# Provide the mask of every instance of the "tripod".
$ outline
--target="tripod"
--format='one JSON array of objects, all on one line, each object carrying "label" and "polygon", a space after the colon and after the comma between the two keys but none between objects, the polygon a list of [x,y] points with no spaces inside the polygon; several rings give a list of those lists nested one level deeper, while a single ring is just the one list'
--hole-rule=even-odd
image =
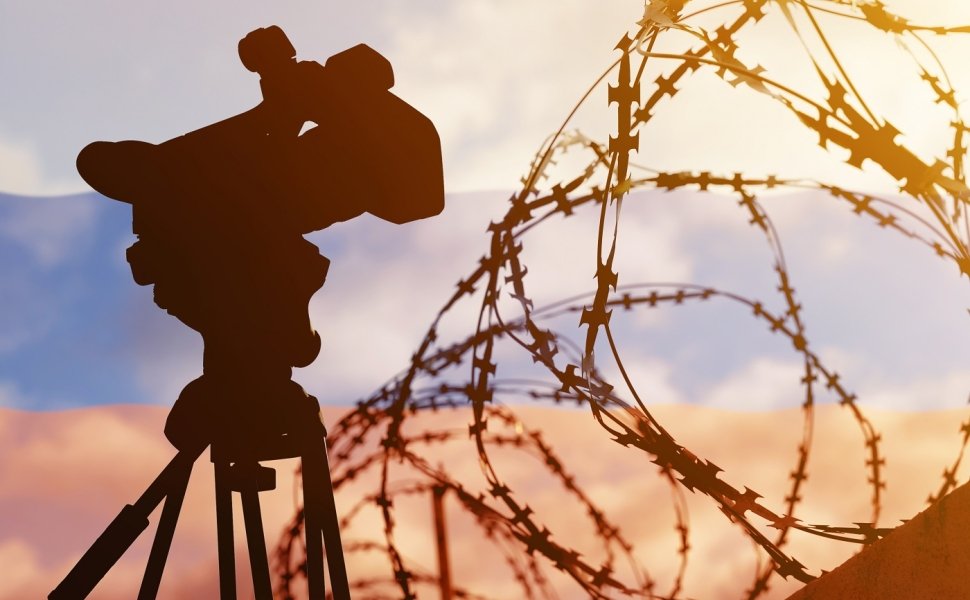
[{"label": "tripod", "polygon": [[300,457],[302,465],[308,590],[310,600],[325,599],[324,542],[334,600],[349,600],[350,596],[326,448],[326,430],[319,416],[319,405],[315,398],[307,396],[304,418],[296,420],[292,431],[245,444],[229,440],[219,440],[178,452],[134,504],[126,505],[65,578],[49,596],[49,600],[84,599],[149,524],[148,517],[164,499],[164,504],[137,600],[150,600],[156,597],[193,465],[206,447],[210,447],[215,474],[220,600],[236,599],[233,529],[232,491],[240,492],[255,595],[256,600],[272,600],[272,589],[262,526],[258,492],[275,489],[275,470],[259,465],[259,461]]}]

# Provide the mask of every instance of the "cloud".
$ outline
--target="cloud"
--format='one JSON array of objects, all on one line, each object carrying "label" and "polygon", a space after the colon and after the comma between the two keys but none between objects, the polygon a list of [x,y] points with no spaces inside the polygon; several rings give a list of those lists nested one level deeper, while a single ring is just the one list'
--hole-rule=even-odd
[{"label": "cloud", "polygon": [[14,145],[8,143],[0,142],[0,189],[13,193],[22,193],[26,194],[37,193],[41,181],[40,168],[36,155],[24,146]]},{"label": "cloud", "polygon": [[[484,227],[491,221],[498,221],[508,208],[507,194],[498,193],[450,194],[442,216],[397,227],[367,217],[314,235],[314,239],[333,260],[326,285],[311,302],[311,318],[323,337],[324,347],[316,363],[295,376],[331,402],[368,395],[397,371],[406,368],[424,333],[459,282],[478,268],[478,259],[488,250],[489,236]],[[589,205],[571,219],[553,218],[524,236],[522,260],[529,267],[524,284],[536,307],[595,289],[596,210]],[[690,280],[692,264],[680,239],[684,221],[653,212],[654,220],[631,208],[630,218],[623,223],[623,239],[634,241],[624,246],[617,263],[627,282],[653,278]],[[459,341],[475,332],[483,280],[475,297],[467,297],[451,310],[438,329],[439,346]],[[521,362],[532,363],[519,353],[511,353],[507,372],[516,372]],[[505,320],[519,317],[518,304],[503,302]],[[567,335],[578,331],[578,317],[565,325]],[[505,300],[511,288],[507,285],[502,293]]]},{"label": "cloud", "polygon": [[[351,3],[295,3],[282,8],[253,2],[176,3],[173,11],[141,7],[119,7],[103,0],[90,3],[83,10],[64,8],[54,13],[32,5],[11,6],[5,21],[0,49],[19,57],[0,66],[0,75],[9,88],[25,91],[11,96],[0,119],[0,129],[29,145],[12,147],[18,174],[0,175],[0,191],[49,192],[51,182],[65,181],[77,186],[74,159],[78,150],[94,139],[142,139],[160,141],[244,110],[259,101],[258,80],[239,65],[235,44],[249,30],[272,23],[280,24],[293,40],[301,58],[319,60],[362,41],[388,55],[397,73],[395,91],[434,119],[443,135],[449,190],[507,188],[515,184],[541,140],[556,127],[591,80],[611,61],[613,45],[642,9],[638,2],[620,2],[593,8],[577,0],[550,5],[542,2],[469,2],[442,5],[435,1]],[[205,27],[185,27],[188,22],[205,23]],[[174,46],[171,31],[180,31]]]},{"label": "cloud", "polygon": [[[409,102],[426,111],[439,128],[445,150],[446,179],[450,190],[510,189],[524,174],[540,143],[557,128],[589,84],[611,63],[613,46],[642,9],[637,2],[606,3],[590,11],[590,5],[580,0],[569,0],[552,4],[531,0],[522,2],[474,0],[423,11],[397,5],[383,15],[396,66],[403,73],[396,87]],[[601,113],[608,117],[604,94]]]},{"label": "cloud", "polygon": [[35,143],[18,143],[0,138],[0,191],[12,194],[37,195],[35,196],[66,194],[85,190],[87,186],[76,176],[72,179],[48,178],[42,168],[42,159]]},{"label": "cloud", "polygon": [[[595,291],[599,210],[597,205],[589,202],[568,219],[558,215],[538,225],[521,239],[523,250],[521,258],[529,268],[525,283],[537,307],[566,298]],[[633,195],[625,202],[621,218],[615,264],[622,285],[648,281],[691,281],[694,277],[694,260],[685,242],[691,222],[676,211],[664,211],[656,206],[657,194],[648,193]],[[612,233],[608,228],[604,240],[606,253],[609,248]]]},{"label": "cloud", "polygon": [[[907,239],[858,218],[838,202],[818,193],[765,199],[776,219],[813,348],[864,399],[896,405],[904,396],[882,392],[895,386],[938,407],[952,406],[963,396],[951,389],[921,394],[908,386],[953,374],[956,383],[965,371],[956,350],[967,345],[953,321],[962,315],[962,288],[943,263]],[[459,281],[471,273],[488,246],[487,222],[498,221],[508,208],[507,193],[450,194],[443,215],[398,227],[367,216],[310,236],[332,262],[328,282],[310,303],[312,321],[324,337],[321,355],[312,366],[297,371],[295,378],[325,402],[338,403],[366,396],[407,365],[426,330]],[[801,401],[799,358],[784,339],[770,333],[764,322],[752,319],[750,310],[725,300],[615,312],[613,327],[626,367],[636,372],[646,395],[751,410],[798,405]],[[690,281],[736,291],[782,311],[771,255],[763,237],[729,195],[680,192],[632,194],[624,204],[617,259],[621,285],[647,281]],[[588,205],[571,218],[553,217],[522,238],[526,289],[538,306],[594,290],[597,211]],[[138,288],[124,325],[135,340],[135,369],[143,392],[155,402],[170,404],[184,384],[200,373],[201,346],[197,335],[152,305],[148,288]],[[440,344],[457,341],[475,330],[481,289],[476,296],[463,299],[440,325]],[[565,316],[547,325],[575,339],[582,335],[577,316]],[[529,360],[520,351],[501,354],[503,374],[518,373]],[[503,301],[504,318],[518,317],[518,307]],[[919,353],[909,342],[915,334],[925,341]],[[932,307],[913,318],[914,302]],[[892,381],[870,393],[869,382]],[[605,353],[597,359],[604,369],[612,362]]]},{"label": "cloud", "polygon": [[[448,196],[443,215],[398,227],[367,216],[312,236],[332,262],[327,282],[310,304],[312,321],[323,337],[323,350],[313,366],[301,370],[295,377],[329,402],[344,402],[367,395],[408,364],[411,356],[437,313],[453,292],[458,281],[473,271],[488,242],[485,226],[492,219],[498,219],[504,210],[504,194],[481,193]],[[461,339],[474,329],[474,301],[466,300],[441,327],[442,340]]]},{"label": "cloud", "polygon": [[[0,64],[0,80],[21,93],[10,95],[0,125],[6,136],[0,151],[0,190],[36,193],[80,185],[73,167],[76,152],[91,140],[135,138],[159,141],[238,112],[259,101],[256,80],[238,64],[234,44],[247,30],[275,22],[286,28],[303,58],[319,59],[363,40],[386,54],[394,64],[400,96],[431,115],[442,133],[449,190],[507,189],[515,184],[544,138],[555,130],[585,90],[615,58],[614,44],[642,15],[642,2],[614,2],[594,5],[577,0],[548,3],[537,0],[451,3],[378,1],[361,4],[297,2],[282,8],[253,2],[176,3],[171,11],[99,1],[52,12],[31,3],[8,6],[0,50],[19,59]],[[784,108],[742,86],[737,90],[703,70],[670,102],[661,103],[657,117],[643,130],[639,160],[659,168],[769,171],[798,176],[824,175],[891,188],[896,184],[884,176],[859,178],[853,169],[839,167]],[[826,24],[837,29],[831,40],[872,107],[902,129],[923,155],[943,156],[950,116],[932,98],[891,37],[856,25]],[[764,65],[784,82],[822,94],[814,72],[777,10],[741,35],[741,58]],[[597,91],[575,123],[602,140],[615,126],[604,88]],[[951,3],[929,2],[906,7],[905,13],[928,22],[967,20],[968,8]],[[958,65],[968,49],[966,39],[933,39],[945,64]],[[677,62],[657,59],[647,66],[647,78],[669,71]],[[674,33],[664,50],[680,51],[697,41]],[[967,76],[957,68],[949,74],[958,90],[970,87]],[[181,31],[174,45],[171,31]],[[205,22],[205,28],[184,25]]]},{"label": "cloud", "polygon": [[[114,406],[59,413],[30,413],[0,409],[0,475],[0,556],[6,569],[0,590],[0,600],[42,596],[48,593],[124,504],[130,503],[174,453],[160,433],[166,410],[150,406]],[[614,443],[585,410],[518,407],[514,410],[526,428],[538,427],[569,473],[633,545],[637,555],[665,593],[676,572],[678,543],[668,487],[643,453]],[[748,486],[763,494],[766,507],[782,507],[801,429],[801,411],[741,412],[680,404],[651,407],[662,425],[695,454],[726,469],[719,477],[736,487]],[[890,485],[884,492],[884,524],[891,525],[923,508],[925,495],[939,484],[939,471],[952,459],[960,443],[957,428],[964,411],[905,412],[875,411],[870,415],[882,434]],[[819,407],[805,497],[796,515],[806,521],[842,525],[866,520],[869,490],[865,482],[865,449],[853,420],[841,407]],[[735,598],[749,583],[755,557],[749,541],[703,495],[686,493],[693,550],[684,597]],[[195,467],[159,598],[210,597],[217,586],[212,468],[204,457]],[[543,459],[506,446],[491,452],[496,472],[552,533],[553,539],[579,549],[586,559],[597,565],[605,557],[583,510],[543,468]],[[445,497],[454,579],[458,584],[495,597],[518,597],[519,591],[498,582],[512,581],[500,560],[469,560],[474,556],[492,556],[496,550],[450,496]],[[408,563],[434,573],[429,498],[419,495],[395,499],[397,538]],[[416,442],[410,448],[434,464],[442,464],[472,492],[486,491],[473,445],[463,438],[435,449]],[[273,462],[279,479],[276,491],[260,494],[267,542],[272,547],[293,511],[293,462]],[[149,528],[97,589],[98,598],[130,598],[139,582],[153,531]],[[813,570],[834,567],[854,552],[857,547],[794,533],[786,548]],[[471,417],[465,409],[408,419],[407,431],[462,429]],[[365,510],[343,534],[344,540],[383,540],[383,523],[377,510]],[[365,471],[336,497],[339,511],[347,511],[361,497],[378,489],[379,471]],[[375,554],[351,554],[347,566],[352,578],[389,574],[386,560]],[[543,568],[561,597],[574,597],[576,586],[542,560]],[[414,482],[412,472],[392,463],[390,487]],[[244,532],[236,530],[238,572],[247,573]],[[798,585],[778,580],[766,598],[781,600]],[[626,582],[634,579],[622,566],[616,574]],[[340,411],[329,409],[326,422],[335,423]]]},{"label": "cloud", "polygon": [[873,406],[888,409],[916,411],[924,409],[928,406],[943,408],[959,408],[967,406],[970,392],[970,368],[950,371],[942,375],[898,384],[884,380],[862,382],[858,387],[861,400],[865,406]]},{"label": "cloud", "polygon": [[760,357],[753,360],[724,379],[712,385],[707,393],[703,394],[699,400],[706,406],[725,409],[758,411],[775,410],[799,405],[804,400],[799,382],[804,373],[804,366],[798,362],[782,361],[774,358]]},{"label": "cloud", "polygon": [[[662,359],[643,354],[641,349],[630,348],[631,351],[622,350],[623,367],[643,402],[648,405],[661,404],[676,404],[685,402],[683,391],[672,381],[672,367],[668,362]],[[615,393],[632,400],[619,370],[611,360],[607,365],[601,365],[608,381],[617,388]]]}]

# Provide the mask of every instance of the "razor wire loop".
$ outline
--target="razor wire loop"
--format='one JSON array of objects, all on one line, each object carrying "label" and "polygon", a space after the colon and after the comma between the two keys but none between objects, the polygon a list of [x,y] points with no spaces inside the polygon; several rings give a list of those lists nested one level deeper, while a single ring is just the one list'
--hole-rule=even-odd
[{"label": "razor wire loop", "polygon": [[[563,572],[588,596],[601,599],[617,592],[651,598],[680,598],[690,560],[690,523],[684,490],[705,495],[751,540],[756,551],[751,585],[740,596],[753,600],[766,592],[775,574],[809,582],[815,575],[784,549],[792,530],[851,544],[870,544],[892,530],[878,525],[886,483],[882,438],[843,379],[813,349],[780,238],[758,193],[776,189],[817,190],[883,229],[914,241],[970,277],[970,222],[965,167],[968,130],[948,74],[924,35],[970,34],[970,27],[914,24],[873,0],[737,0],[706,5],[687,15],[688,0],[649,0],[634,32],[623,35],[615,48],[621,55],[589,90],[616,74],[607,91],[617,131],[602,143],[564,125],[541,146],[502,220],[488,226],[488,250],[445,302],[412,357],[410,366],[347,414],[333,427],[328,440],[333,461],[335,490],[366,475],[378,480],[376,491],[360,498],[341,524],[347,527],[368,508],[378,508],[384,525],[383,540],[347,540],[346,554],[382,552],[390,563],[387,578],[362,578],[352,582],[353,590],[374,597],[415,597],[415,586],[434,584],[437,578],[402,555],[395,537],[394,499],[423,494],[436,487],[448,490],[498,551],[518,582],[524,598],[557,597],[542,569],[550,566]],[[610,325],[614,313],[713,302],[741,305],[755,322],[788,341],[802,362],[803,426],[785,497],[778,506],[748,486],[733,486],[718,466],[678,443],[654,416],[629,377]],[[735,88],[745,87],[778,103],[815,136],[820,147],[849,154],[841,162],[860,169],[867,160],[898,182],[901,199],[853,191],[840,183],[777,175],[719,174],[705,169],[677,172],[658,171],[635,163],[631,154],[646,142],[640,131],[696,72],[708,70]],[[640,201],[630,193],[640,189],[722,191],[734,196],[753,230],[763,237],[771,253],[779,309],[762,299],[697,284],[622,284],[615,266],[623,203]],[[668,589],[662,590],[635,557],[631,543],[582,488],[540,430],[529,429],[509,406],[495,402],[503,397],[583,406],[616,443],[649,456],[671,493],[679,563]],[[936,102],[952,111],[952,141],[943,156],[926,162],[897,139],[900,131],[876,114],[858,91],[826,35],[820,16],[847,20],[895,36]],[[808,524],[798,518],[813,445],[815,404],[823,393],[832,396],[858,426],[864,446],[871,522],[850,524]],[[530,233],[554,217],[572,218],[588,210],[597,210],[597,244],[593,273],[596,284],[592,293],[536,308],[526,287],[528,269],[521,256]],[[543,508],[530,508],[502,478],[489,453],[498,447],[532,456],[584,510],[606,555],[603,564],[592,564],[542,523]],[[771,11],[777,11],[805,50],[825,93],[814,99],[771,78],[762,66],[742,61],[739,37]],[[471,438],[488,491],[477,493],[453,473],[431,465],[422,452]],[[303,575],[298,548],[303,525],[301,506],[280,539],[274,561],[278,596],[292,599],[291,582]],[[499,379],[495,344],[504,339],[547,371],[547,380]],[[448,346],[439,345],[438,326],[456,305],[480,297],[476,327],[466,338]],[[429,429],[417,435],[404,428],[413,415],[470,408],[472,420],[466,431]],[[970,437],[970,419],[961,424],[958,453],[927,500],[931,504],[953,489]],[[622,394],[600,372],[594,350],[603,340],[622,377]],[[550,167],[565,153],[590,155],[584,166],[562,181],[553,180]],[[549,321],[572,314],[587,334],[581,346],[551,328]],[[681,53],[656,52],[656,40],[674,34],[685,36],[695,44]],[[714,30],[694,25],[695,17],[730,13]],[[502,315],[501,298],[512,298],[519,315]],[[647,77],[647,64],[673,65],[669,72]],[[403,483],[391,475],[397,466],[407,467],[412,478]],[[618,572],[621,560],[628,564],[633,581],[625,581]],[[930,59],[924,62],[906,41],[915,43]],[[458,587],[456,597],[485,598]],[[448,378],[461,368],[468,369],[460,383]],[[809,35],[825,50],[810,50]]]}]

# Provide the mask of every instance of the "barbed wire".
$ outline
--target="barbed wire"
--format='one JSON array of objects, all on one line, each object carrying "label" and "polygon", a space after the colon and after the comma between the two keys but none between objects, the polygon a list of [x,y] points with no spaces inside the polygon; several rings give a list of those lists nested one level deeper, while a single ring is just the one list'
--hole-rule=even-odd
[{"label": "barbed wire", "polygon": [[[847,384],[812,348],[779,235],[758,195],[775,189],[814,190],[849,207],[854,214],[923,246],[970,277],[970,223],[965,169],[967,132],[950,78],[925,36],[970,33],[970,26],[919,25],[889,11],[881,2],[838,0],[738,0],[709,4],[687,13],[688,0],[650,0],[634,30],[623,35],[615,48],[620,56],[590,89],[613,77],[607,98],[615,113],[616,133],[601,143],[569,128],[569,120],[542,145],[502,219],[488,226],[488,249],[443,305],[413,355],[409,367],[333,425],[328,438],[336,491],[366,477],[375,490],[342,507],[345,531],[369,509],[377,509],[383,524],[383,540],[347,540],[345,551],[351,564],[358,553],[379,553],[390,561],[387,577],[353,579],[355,598],[415,597],[419,587],[438,584],[438,577],[403,555],[396,534],[395,500],[444,489],[503,558],[525,598],[556,598],[556,591],[544,572],[550,567],[566,574],[583,594],[599,599],[616,593],[651,598],[681,598],[690,561],[690,524],[684,490],[705,495],[757,548],[751,585],[739,595],[752,600],[768,592],[774,576],[808,582],[819,573],[784,551],[792,531],[865,546],[892,530],[878,526],[886,483],[882,438]],[[731,485],[721,468],[679,443],[656,418],[633,383],[610,321],[614,313],[718,301],[744,306],[754,321],[788,342],[801,361],[802,427],[783,502],[773,507],[752,487]],[[803,178],[720,174],[707,170],[664,172],[636,164],[631,155],[641,146],[640,130],[681,91],[679,86],[703,70],[737,88],[744,87],[782,106],[827,149],[849,154],[838,162],[861,169],[866,160],[899,183],[900,197],[880,197],[836,183]],[[616,265],[621,207],[640,198],[632,192],[643,189],[718,191],[734,196],[752,228],[768,244],[780,309],[770,309],[768,301],[704,285],[648,283],[620,286]],[[670,491],[679,560],[672,583],[663,591],[636,557],[633,545],[588,495],[540,430],[528,428],[501,398],[583,407],[616,444],[647,456]],[[949,108],[952,140],[943,157],[926,161],[896,139],[899,132],[861,97],[829,40],[819,15],[848,21],[895,36],[937,104]],[[858,426],[865,452],[870,522],[848,524],[807,524],[797,517],[810,462],[817,398],[823,393],[832,395]],[[557,216],[567,220],[592,209],[598,212],[595,287],[590,293],[536,308],[527,287],[527,267],[521,255],[530,233]],[[492,456],[500,449],[530,457],[560,485],[566,497],[583,510],[603,551],[603,563],[594,565],[571,546],[567,535],[549,530],[541,508],[532,509],[504,479]],[[741,60],[741,33],[775,10],[804,50],[825,95],[815,99],[770,77],[764,67]],[[298,509],[277,544],[274,560],[278,597],[297,598],[297,581],[305,577],[302,506]],[[469,474],[431,465],[437,449],[468,439],[473,443],[485,482],[483,493],[461,479]],[[457,343],[439,346],[439,324],[460,302],[479,300],[475,330]],[[545,379],[498,379],[496,346],[504,340],[543,370]],[[439,411],[471,413],[468,430],[427,427],[419,433],[409,433],[406,426],[414,417]],[[954,488],[970,436],[970,419],[961,425],[957,455],[928,499],[931,504]],[[551,328],[552,321],[568,317],[586,329],[581,347]],[[558,180],[551,169],[566,154],[580,158],[581,168]],[[675,35],[691,41],[684,52],[659,52],[657,41]],[[694,24],[699,16],[724,16],[713,30]],[[616,369],[622,381],[608,382],[599,367],[604,361]],[[486,598],[462,587],[453,588],[455,598]],[[905,41],[923,48],[931,59],[925,65]],[[674,65],[650,79],[646,66]]]}]

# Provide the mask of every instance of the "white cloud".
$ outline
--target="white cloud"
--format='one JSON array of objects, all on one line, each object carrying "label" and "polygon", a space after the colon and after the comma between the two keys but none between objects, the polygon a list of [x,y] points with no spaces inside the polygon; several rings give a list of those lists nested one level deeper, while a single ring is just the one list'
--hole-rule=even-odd
[{"label": "white cloud", "polygon": [[[482,225],[506,210],[505,195],[452,196],[446,216],[399,228],[376,223],[347,225],[358,232],[347,256],[336,260],[331,280],[314,305],[315,321],[325,333],[325,352],[308,373],[319,389],[368,392],[406,364],[425,329],[459,277],[466,275],[488,243]],[[912,345],[895,334],[868,343],[869,331],[884,331],[880,321],[900,323],[900,314],[910,314],[908,296],[876,290],[880,311],[871,310],[861,292],[853,292],[853,301],[842,299],[841,281],[873,276],[865,264],[836,260],[824,250],[833,245],[854,256],[868,254],[889,259],[876,240],[858,239],[858,227],[814,231],[813,209],[829,216],[847,209],[824,198],[790,203],[782,212],[790,230],[791,259],[812,268],[796,268],[793,282],[810,313],[808,332],[814,347],[855,393],[879,405],[902,405],[903,401],[887,391],[899,384],[898,394],[925,399],[925,406],[952,406],[960,380],[959,370],[945,391],[919,390],[928,373],[948,368],[949,363],[911,362]],[[739,289],[755,288],[774,304],[776,279],[760,233],[746,224],[731,198],[691,194],[654,196],[632,196],[624,211],[617,264],[621,283],[644,281],[690,281],[697,276],[695,261],[703,263],[703,276]],[[653,402],[682,401],[688,391],[674,375],[699,359],[694,346],[699,343],[736,354],[739,367],[715,382],[707,369],[692,378],[702,387],[689,393],[695,401],[725,408],[760,411],[802,403],[802,364],[787,344],[768,339],[763,346],[733,337],[746,329],[703,321],[669,320],[680,313],[647,309],[635,311],[630,320],[617,319],[617,329],[624,358],[638,386]],[[523,237],[527,290],[538,306],[594,289],[596,211],[584,210],[567,220],[557,216]],[[930,344],[935,357],[949,343],[945,324],[962,315],[957,298],[920,317]],[[473,331],[477,300],[467,300],[446,323],[444,339],[458,338]],[[945,286],[950,279],[921,268],[927,286]],[[568,318],[553,325],[568,335],[583,335]],[[660,335],[669,355],[654,356],[647,354]],[[886,381],[891,373],[893,383],[869,392],[868,382]],[[897,236],[883,231],[869,232],[892,244]],[[753,334],[763,335],[764,323],[750,322]],[[902,252],[922,252],[904,239]],[[760,250],[763,254],[750,263],[747,252]],[[672,342],[669,323],[681,327]],[[833,280],[833,269],[845,272]],[[519,314],[510,308],[506,319]],[[610,381],[621,384],[615,372]]]},{"label": "white cloud", "polygon": [[[327,282],[311,303],[312,322],[323,338],[323,348],[317,362],[294,376],[312,391],[333,402],[347,402],[368,394],[400,370],[407,367],[411,356],[434,317],[453,292],[458,281],[471,273],[489,242],[485,228],[490,219],[498,219],[503,212],[505,194],[455,194],[448,197],[444,214],[398,227],[369,217],[336,226],[331,234],[345,240],[334,254]],[[466,300],[443,324],[439,332],[442,341],[461,338],[474,330],[473,301]],[[328,232],[315,235],[326,254]]]},{"label": "white cloud", "polygon": [[[396,92],[434,119],[442,136],[449,190],[506,189],[516,184],[543,139],[555,130],[584,91],[615,58],[614,44],[641,16],[642,1],[623,2],[470,0],[456,3],[378,1],[366,3],[298,3],[282,8],[251,2],[176,3],[176,8],[121,7],[102,0],[52,14],[29,3],[11,7],[6,43],[19,50],[18,59],[0,67],[0,75],[10,88],[32,91],[12,100],[0,124],[26,142],[6,142],[0,150],[0,190],[36,193],[80,185],[72,168],[75,151],[92,139],[133,137],[158,141],[239,111],[258,97],[254,78],[239,67],[234,49],[237,38],[252,28],[276,21],[288,31],[302,57],[319,60],[359,40],[372,44],[390,57],[397,75]],[[702,70],[672,102],[664,102],[641,136],[640,161],[662,168],[773,171],[802,176],[835,176],[893,186],[885,177],[859,179],[855,170],[839,167],[785,109],[746,88],[735,89]],[[837,25],[834,41],[872,105],[902,129],[924,154],[944,154],[949,116],[942,113],[888,35]],[[742,37],[742,58],[765,65],[794,87],[818,90],[814,72],[776,10]],[[614,128],[603,85],[577,117],[577,124],[601,140]],[[966,20],[968,8],[953,3],[931,2],[904,7],[903,13],[932,22]],[[966,53],[967,40],[933,39],[946,63],[956,66]],[[204,30],[180,28],[176,45],[170,33],[184,20],[186,14],[208,25]],[[696,40],[674,34],[664,50],[682,51]],[[653,59],[647,70],[649,80],[676,62]],[[968,77],[956,68],[951,74],[958,90],[970,87]],[[916,80],[912,85],[900,84],[901,73]]]},{"label": "white cloud", "polygon": [[[639,348],[621,349],[624,368],[642,401],[647,405],[683,403],[685,399],[682,392],[672,380],[673,370],[669,362],[659,358],[644,355]],[[628,392],[621,374],[611,357],[608,364],[600,364],[607,381],[616,388],[616,393],[632,402],[632,398]]]},{"label": "white cloud", "polygon": [[[636,3],[608,3],[591,12],[587,2],[558,2],[553,10],[546,2],[472,2],[455,3],[440,12],[390,10],[385,12],[402,95],[429,114],[438,125],[446,151],[446,172],[451,190],[505,187],[518,180],[542,140],[557,128],[576,100],[614,58],[613,44],[633,25],[642,7]],[[707,169],[727,173],[736,171],[829,179],[860,187],[895,190],[895,182],[874,168],[865,173],[841,164],[844,152],[836,149],[834,156],[817,145],[817,135],[799,125],[795,117],[777,102],[742,86],[733,88],[704,68],[678,87],[682,90],[674,99],[661,102],[654,118],[642,131],[638,161],[664,170]],[[952,116],[936,104],[918,77],[919,72],[889,37],[861,26],[836,24],[833,40],[870,106],[902,129],[922,157],[942,156],[949,142],[947,125]],[[777,10],[755,27],[747,28],[740,37],[743,60],[769,66],[769,75],[813,97],[825,97],[814,69]],[[600,140],[613,130],[615,118],[601,86],[578,114],[574,123]],[[945,63],[957,65],[967,46],[946,41],[939,43]],[[697,42],[692,37],[671,35],[661,45],[663,51],[682,52]],[[646,81],[673,68],[677,61],[654,59],[647,68]],[[961,19],[952,6],[946,12],[918,13],[932,21]],[[644,83],[644,96],[653,89]]]},{"label": "white cloud", "polygon": [[[407,366],[426,329],[459,280],[471,272],[488,246],[487,222],[499,220],[508,208],[507,193],[450,194],[443,215],[398,227],[367,216],[312,236],[333,262],[328,282],[311,303],[312,320],[323,336],[323,352],[313,365],[296,373],[295,378],[326,402],[346,402],[371,393],[385,380]],[[907,388],[942,373],[958,372],[961,339],[953,324],[964,315],[958,294],[950,293],[951,273],[935,273],[918,262],[889,274],[892,278],[913,269],[930,293],[916,292],[916,296],[875,288],[870,299],[864,289],[845,294],[850,283],[872,288],[878,281],[868,263],[857,263],[860,255],[891,262],[921,250],[902,238],[903,250],[889,252],[857,229],[863,223],[848,213],[849,227],[821,226],[830,218],[850,210],[827,199],[807,196],[798,201],[778,198],[779,220],[806,320],[813,349],[866,401],[901,403],[880,390],[897,388],[936,407],[961,401],[960,378],[940,393]],[[639,389],[653,402],[691,401],[754,411],[801,403],[801,363],[786,342],[765,332],[764,322],[748,321],[748,309],[725,306],[721,299],[683,309],[640,310],[614,318],[614,332]],[[642,281],[699,281],[762,295],[777,309],[776,278],[760,231],[747,225],[745,216],[730,197],[681,193],[632,195],[624,208],[617,259],[621,285]],[[596,211],[587,207],[568,220],[557,216],[523,237],[527,290],[538,306],[594,289]],[[139,330],[139,379],[155,401],[169,404],[184,384],[200,372],[199,337],[150,305],[150,290],[139,288],[140,315],[132,321]],[[474,331],[480,297],[465,299],[442,324],[439,333],[442,344],[462,338]],[[568,316],[547,325],[577,340],[583,335],[576,317]],[[524,355],[514,352],[503,358],[502,374],[515,373]],[[823,253],[829,243],[847,248],[848,259],[834,261]],[[915,317],[911,309],[914,298],[934,298],[931,309]],[[899,241],[894,234],[870,227],[880,240]],[[921,334],[921,352],[914,352],[913,333]],[[600,367],[607,368],[607,356],[599,356]],[[874,389],[869,382],[892,381]],[[509,308],[506,319],[519,313]]]},{"label": "white cloud", "polygon": [[[450,190],[505,189],[517,185],[542,141],[556,129],[585,90],[613,60],[615,43],[635,21],[643,6],[637,2],[605,2],[594,7],[581,0],[569,0],[552,4],[536,1],[474,1],[448,4],[435,12],[413,11],[403,5],[385,13],[396,70],[402,73],[395,88],[404,98],[427,113],[438,126],[445,151],[446,180]],[[597,109],[592,124],[599,134],[608,130],[610,114],[602,92],[592,102]]]},{"label": "white cloud", "polygon": [[768,357],[758,357],[713,385],[699,399],[705,406],[735,410],[774,410],[798,406],[803,400],[802,388],[799,383],[804,371],[803,365],[797,362],[780,360]]},{"label": "white cloud", "polygon": [[[316,363],[295,376],[309,387],[330,397],[367,394],[406,366],[431,321],[454,290],[459,279],[469,276],[489,246],[488,221],[498,221],[508,208],[507,193],[483,193],[450,195],[443,215],[399,227],[367,218],[335,227],[333,234],[349,240],[333,258],[328,282],[311,303],[311,318],[323,337],[323,349]],[[569,219],[553,218],[524,236],[522,260],[527,267],[526,290],[538,309],[545,304],[594,290],[596,211],[591,206]],[[627,282],[655,279],[690,280],[692,266],[680,243],[683,222],[675,217],[643,218],[645,214],[632,211],[623,226],[626,240],[633,242],[625,246],[617,263]],[[461,340],[474,332],[481,297],[466,298],[449,312],[438,331],[440,344]],[[517,303],[506,301],[511,288],[506,286],[503,293],[503,318],[510,320],[520,316]],[[578,331],[578,316],[563,331],[568,334]],[[327,231],[317,235],[326,255]],[[659,311],[643,311],[656,324]]]},{"label": "white cloud", "polygon": [[916,411],[930,409],[962,408],[967,406],[970,395],[970,368],[962,370],[952,371],[940,377],[925,378],[898,385],[887,385],[883,382],[869,382],[860,386],[860,398],[863,405],[889,409]]},{"label": "white cloud", "polygon": [[[959,369],[947,372],[941,376],[911,378],[907,381],[901,381],[861,356],[848,356],[836,361],[842,365],[868,363],[865,369],[850,370],[848,377],[843,370],[832,370],[841,375],[843,384],[849,392],[857,395],[860,405],[865,407],[899,411],[941,410],[966,407],[970,391],[970,369]],[[796,360],[783,360],[773,357],[756,357],[712,385],[697,399],[704,406],[743,411],[762,411],[789,408],[801,405],[804,400],[804,387],[800,382],[804,374],[804,366]],[[673,397],[679,397],[676,388],[669,385],[669,369],[662,362],[646,361],[647,373],[643,378],[645,383],[642,389],[649,392],[652,386]],[[826,391],[823,382],[815,387],[815,401],[821,403],[837,402],[840,398]],[[634,373],[639,362],[632,362],[628,368]]]},{"label": "white cloud", "polygon": [[28,194],[33,193],[39,188],[41,179],[40,168],[36,155],[26,147],[18,145],[14,145],[0,141],[0,189],[12,193],[19,193]]},{"label": "white cloud", "polygon": [[51,180],[45,177],[41,164],[41,156],[34,144],[18,143],[0,139],[0,191],[12,194],[33,195],[39,196],[63,194],[86,190],[85,185],[78,177],[71,181],[59,180]]}]

